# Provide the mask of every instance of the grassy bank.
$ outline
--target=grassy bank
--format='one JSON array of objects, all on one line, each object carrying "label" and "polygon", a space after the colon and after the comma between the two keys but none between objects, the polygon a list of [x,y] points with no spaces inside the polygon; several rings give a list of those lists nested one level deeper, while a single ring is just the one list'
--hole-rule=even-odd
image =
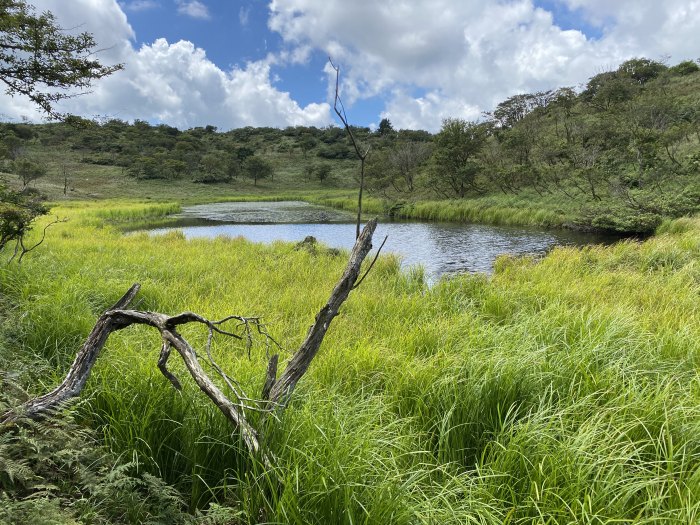
[{"label": "grassy bank", "polygon": [[[89,382],[84,400],[76,408],[79,421],[98,430],[108,447],[176,487],[192,509],[217,501],[222,523],[361,523],[370,524],[519,523],[697,523],[700,512],[700,218],[665,223],[657,236],[643,243],[628,241],[609,247],[557,248],[542,260],[501,258],[492,277],[462,275],[427,288],[418,272],[402,273],[395,258],[382,258],[336,319],[318,357],[295,393],[295,401],[265,441],[279,460],[275,474],[266,473],[242,450],[227,423],[173,361],[172,369],[186,384],[176,393],[155,367],[160,344],[153,333],[140,327],[113,334]],[[242,239],[186,240],[178,232],[154,239],[142,234],[123,236],[120,224],[165,216],[171,206],[126,202],[64,205],[53,212],[71,221],[52,227],[50,239],[23,262],[0,270],[0,284],[10,322],[3,327],[2,367],[20,371],[17,381],[36,394],[59,380],[96,317],[136,281],[143,284],[139,308],[174,313],[189,309],[214,319],[232,313],[264,316],[272,335],[284,344],[287,355],[299,345],[316,311],[322,305],[346,262],[343,256],[294,250],[290,244],[257,245]],[[248,392],[259,392],[264,378],[265,347],[255,346],[250,360],[243,349],[223,339],[215,342],[215,355]],[[185,334],[201,348],[207,335],[192,329]]]},{"label": "grassy bank", "polygon": [[[395,218],[447,222],[480,223],[515,226],[534,226],[546,228],[560,228],[570,226],[575,217],[573,213],[562,210],[561,203],[551,202],[544,198],[533,195],[520,197],[492,195],[487,197],[455,200],[420,200],[413,202],[404,202],[394,203],[378,198],[366,198],[363,202],[363,212],[369,215],[374,214],[390,215]],[[352,211],[357,211],[357,197],[329,196],[311,196],[303,199],[317,204]]]}]

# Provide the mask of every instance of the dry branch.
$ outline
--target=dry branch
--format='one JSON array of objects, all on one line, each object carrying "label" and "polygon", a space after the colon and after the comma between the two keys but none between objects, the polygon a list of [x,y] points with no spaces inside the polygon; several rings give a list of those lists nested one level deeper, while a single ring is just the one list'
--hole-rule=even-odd
[{"label": "dry branch", "polygon": [[335,65],[329,56],[329,62],[336,74],[334,104],[334,111],[343,124],[346,131],[351,140],[352,145],[361,164],[360,175],[360,185],[358,195],[358,210],[356,224],[356,240],[360,235],[360,229],[362,210],[362,204],[364,184],[365,164],[368,155],[370,151],[370,145],[363,152],[360,147],[349,124],[345,108],[339,93],[339,83],[340,67]]},{"label": "dry branch", "polygon": [[290,360],[281,377],[275,382],[270,391],[269,402],[284,406],[287,402],[297,383],[305,373],[318,351],[327,330],[332,320],[338,313],[341,305],[346,299],[357,281],[362,263],[372,247],[371,240],[377,224],[376,219],[372,219],[365,227],[355,244],[342,277],[336,285],[327,303],[317,314],[314,323],[310,328],[304,341],[300,347]]},{"label": "dry branch", "polygon": [[[131,310],[126,309],[138,293],[140,286],[136,284],[110,309],[101,315],[76,357],[63,382],[51,392],[28,401],[17,408],[0,416],[0,423],[11,423],[22,417],[38,419],[51,415],[70,399],[79,396],[102,349],[111,333],[134,324],[148,325],[158,330],[163,341],[157,365],[167,380],[178,390],[182,388],[179,380],[166,368],[173,349],[180,355],[189,373],[196,383],[239,432],[243,441],[250,452],[256,454],[262,452],[259,434],[246,417],[247,409],[267,413],[285,407],[298,381],[302,378],[318,351],[330,324],[351,291],[357,286],[361,265],[372,247],[371,241],[376,225],[376,218],[367,224],[355,244],[344,272],[326,304],[319,312],[302,345],[292,357],[281,376],[277,380],[278,353],[270,356],[260,400],[250,399],[235,380],[227,375],[212,357],[211,346],[214,333],[243,340],[249,354],[254,330],[265,338],[268,352],[270,343],[280,346],[269,334],[259,317],[229,316],[217,321],[211,321],[193,312],[186,312],[173,316],[155,312]],[[208,363],[232,393],[233,399],[229,398],[212,380],[202,366],[197,353],[178,331],[178,327],[190,323],[204,324],[209,331],[205,349]],[[237,321],[240,333],[222,328],[229,321]],[[268,456],[263,453],[264,463],[269,464]]]}]

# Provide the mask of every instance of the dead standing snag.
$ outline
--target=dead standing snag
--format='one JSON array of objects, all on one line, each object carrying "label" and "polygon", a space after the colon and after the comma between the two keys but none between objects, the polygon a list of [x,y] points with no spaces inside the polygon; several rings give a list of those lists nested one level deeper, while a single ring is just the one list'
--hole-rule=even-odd
[{"label": "dead standing snag", "polygon": [[[49,393],[25,402],[16,409],[0,416],[0,423],[10,423],[22,417],[37,419],[49,416],[69,400],[79,396],[102,349],[111,333],[136,324],[151,326],[160,332],[162,343],[157,365],[167,380],[177,389],[181,388],[180,380],[168,370],[167,363],[173,350],[179,354],[194,381],[239,432],[248,450],[255,455],[261,453],[267,465],[270,457],[261,450],[259,431],[251,425],[246,413],[253,411],[266,413],[284,409],[296,385],[306,372],[317,353],[331,322],[358,281],[361,265],[372,247],[371,240],[377,224],[374,218],[366,226],[356,241],[342,276],[334,288],[325,306],[320,310],[303,343],[290,360],[281,376],[277,379],[278,354],[270,355],[261,399],[249,398],[237,382],[226,374],[212,357],[210,349],[214,334],[243,340],[248,350],[254,331],[263,336],[268,345],[280,346],[267,332],[259,317],[230,316],[214,322],[192,312],[185,312],[174,316],[153,312],[126,309],[136,296],[141,286],[135,283],[113,307],[102,314],[80,350],[62,383]],[[178,331],[178,327],[190,323],[202,324],[208,329],[208,336],[205,348],[206,362],[226,385],[229,395],[225,394],[211,379],[200,362],[201,357]],[[238,323],[233,329],[228,328],[233,321]]]},{"label": "dead standing snag", "polygon": [[335,65],[329,56],[329,62],[336,74],[334,104],[334,111],[343,124],[361,164],[360,175],[360,186],[358,196],[358,211],[356,223],[356,240],[360,235],[360,228],[362,209],[362,203],[364,183],[365,166],[365,162],[370,150],[370,145],[363,151],[362,151],[355,137],[349,124],[344,106],[340,97],[339,88],[339,83],[340,67]]}]

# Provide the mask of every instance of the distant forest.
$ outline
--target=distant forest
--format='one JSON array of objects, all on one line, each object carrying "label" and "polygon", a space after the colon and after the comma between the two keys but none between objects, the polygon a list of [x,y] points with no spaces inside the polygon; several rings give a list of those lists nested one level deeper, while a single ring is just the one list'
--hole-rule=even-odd
[{"label": "distant forest", "polygon": [[[689,60],[672,66],[641,57],[623,62],[616,70],[595,74],[582,89],[566,88],[511,96],[477,123],[455,118],[446,119],[438,133],[394,129],[390,121],[384,118],[375,132],[365,127],[352,128],[357,140],[371,148],[367,166],[367,191],[394,204],[419,200],[475,198],[489,194],[559,198],[563,207],[577,208],[579,227],[631,232],[651,231],[666,217],[675,217],[700,210],[700,66]],[[115,119],[92,121],[72,118],[65,122],[42,124],[6,123],[0,125],[0,154],[6,172],[15,173],[25,187],[49,169],[58,169],[32,159],[31,151],[55,148],[71,152],[77,162],[120,167],[124,175],[139,179],[188,180],[201,183],[233,184],[242,178],[274,184],[275,167],[270,158],[287,158],[302,179],[328,180],[338,162],[350,163],[355,155],[344,129],[337,127],[240,128],[220,133],[213,125],[182,130],[163,124],[155,126],[140,120],[130,123]]]}]

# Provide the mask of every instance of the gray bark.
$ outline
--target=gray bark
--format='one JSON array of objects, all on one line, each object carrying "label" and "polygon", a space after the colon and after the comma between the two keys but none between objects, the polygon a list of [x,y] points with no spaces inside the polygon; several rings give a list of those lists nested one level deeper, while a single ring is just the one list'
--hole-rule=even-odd
[{"label": "gray bark", "polygon": [[[28,401],[17,408],[0,416],[0,423],[14,423],[22,417],[37,419],[49,416],[71,399],[79,396],[102,349],[111,333],[134,324],[148,325],[158,330],[163,341],[157,367],[176,389],[181,389],[181,382],[166,368],[173,349],[180,355],[192,379],[240,433],[242,440],[251,453],[258,454],[261,450],[259,434],[246,417],[246,410],[258,410],[265,413],[285,407],[296,385],[306,372],[317,353],[331,322],[352,290],[364,277],[358,280],[361,265],[372,247],[371,243],[376,224],[376,218],[367,224],[355,244],[344,272],[326,304],[319,312],[302,345],[292,357],[281,376],[277,379],[278,354],[271,356],[268,365],[261,400],[249,399],[211,358],[210,345],[214,333],[251,341],[251,324],[269,340],[273,341],[256,318],[230,316],[220,321],[211,321],[191,312],[170,316],[161,313],[125,309],[138,293],[140,286],[136,284],[110,309],[101,315],[76,357],[63,382],[51,392]],[[231,390],[236,399],[232,400],[211,380],[200,363],[196,352],[177,330],[178,326],[195,322],[204,325],[210,330],[206,353],[212,366]],[[223,330],[220,326],[232,318],[243,322],[244,336]],[[269,456],[263,452],[264,463],[270,464]]]}]

